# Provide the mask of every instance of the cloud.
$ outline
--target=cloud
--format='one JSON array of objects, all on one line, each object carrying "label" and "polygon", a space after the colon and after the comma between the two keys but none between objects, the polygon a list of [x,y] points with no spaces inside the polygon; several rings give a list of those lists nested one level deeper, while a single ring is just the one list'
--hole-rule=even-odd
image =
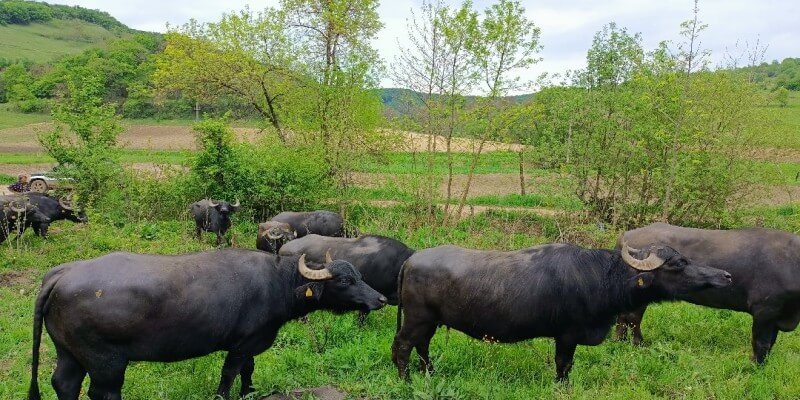
[{"label": "cloud", "polygon": [[[519,71],[522,79],[533,79],[543,72],[555,73],[584,67],[585,56],[594,35],[605,24],[612,21],[632,33],[641,32],[645,49],[652,49],[662,40],[679,40],[680,23],[692,17],[692,2],[688,0],[665,0],[654,2],[645,2],[637,0],[610,0],[606,1],[584,0],[520,0],[527,11],[526,15],[542,29],[541,40],[544,48],[541,54],[543,61],[526,71]],[[700,1],[700,18],[710,26],[702,35],[702,45],[712,51],[714,64],[722,63],[726,49],[732,50],[737,41],[754,43],[759,37],[762,45],[769,45],[765,57],[766,61],[800,56],[800,31],[797,27],[797,17],[800,13],[800,2],[793,0],[774,0],[767,4],[748,0]],[[223,12],[242,9],[246,4],[255,10],[278,5],[278,0],[257,1],[243,0],[218,1],[214,0],[143,0],[126,2],[101,0],[61,0],[66,4],[103,10],[135,29],[163,32],[167,24],[179,25],[193,18],[203,22],[216,21]],[[388,65],[398,53],[398,41],[406,41],[406,20],[410,17],[412,8],[418,8],[423,0],[383,0],[378,9],[385,27],[372,42]],[[488,0],[474,0],[475,6],[480,11],[493,3]],[[446,5],[459,6],[460,0],[445,0]],[[393,84],[387,79],[381,83],[388,85]]]}]

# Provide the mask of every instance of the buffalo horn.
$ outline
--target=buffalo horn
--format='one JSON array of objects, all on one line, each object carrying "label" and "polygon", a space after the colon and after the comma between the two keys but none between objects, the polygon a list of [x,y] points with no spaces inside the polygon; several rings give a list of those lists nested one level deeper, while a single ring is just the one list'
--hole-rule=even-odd
[{"label": "buffalo horn", "polygon": [[218,205],[218,203],[215,203],[212,199],[208,199],[209,206],[212,207],[217,207]]},{"label": "buffalo horn", "polygon": [[333,278],[333,276],[329,270],[325,268],[319,270],[315,270],[311,269],[306,265],[305,260],[305,253],[299,258],[298,265],[298,269],[301,275],[307,279],[315,281],[327,280]]},{"label": "buffalo horn", "polygon": [[16,205],[17,201],[11,201],[9,204],[10,209],[14,212],[17,213],[22,213],[26,211],[26,208],[24,202],[18,202],[22,204],[22,206],[21,207]]},{"label": "buffalo horn", "polygon": [[621,254],[624,261],[633,268],[642,271],[650,271],[658,268],[664,264],[665,260],[658,257],[655,252],[650,253],[644,260],[639,260],[633,257],[630,253],[634,251],[638,252],[638,250],[629,247],[623,241]]},{"label": "buffalo horn", "polygon": [[240,207],[240,202],[238,198],[235,201],[234,205],[233,203],[232,206],[233,208],[237,208]]},{"label": "buffalo horn", "polygon": [[70,199],[66,199],[62,197],[59,197],[59,205],[66,210],[72,210],[73,208]]},{"label": "buffalo horn", "polygon": [[281,231],[280,228],[275,227],[271,227],[273,228],[268,229],[266,234],[269,239],[274,240],[280,239],[284,236],[283,235]]},{"label": "buffalo horn", "polygon": [[325,257],[325,264],[329,264],[333,261],[330,253],[330,249],[329,248],[326,252]]}]

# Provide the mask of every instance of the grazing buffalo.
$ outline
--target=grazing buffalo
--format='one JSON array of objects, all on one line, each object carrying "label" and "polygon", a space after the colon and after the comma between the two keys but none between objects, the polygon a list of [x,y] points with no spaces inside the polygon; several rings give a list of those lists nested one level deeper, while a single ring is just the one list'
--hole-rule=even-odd
[{"label": "grazing buffalo", "polygon": [[[69,220],[78,223],[88,223],[88,219],[84,210],[75,211],[71,199],[67,198],[61,198],[55,199],[50,197],[45,194],[35,192],[31,192],[27,194],[30,203],[40,212],[49,218],[51,223],[60,220]],[[40,236],[46,237],[49,224],[43,224],[32,221],[28,221],[25,225],[31,225],[35,233]]]},{"label": "grazing buffalo", "polygon": [[0,243],[3,243],[11,233],[16,233],[18,238],[30,224],[35,224],[41,226],[45,226],[50,223],[50,219],[29,202],[27,197],[13,195],[11,196],[0,196]]},{"label": "grazing buffalo", "polygon": [[472,337],[497,342],[515,342],[537,337],[554,337],[556,345],[556,380],[566,380],[572,366],[576,345],[598,345],[604,340],[617,314],[644,304],[674,298],[685,293],[708,287],[724,287],[730,283],[730,275],[722,270],[698,265],[667,246],[649,246],[644,250],[592,250],[566,244],[552,244],[508,252],[471,250],[452,246],[446,246],[418,251],[406,261],[399,278],[399,298],[397,333],[392,348],[392,357],[402,377],[408,379],[408,363],[412,347],[416,348],[424,369],[432,370],[428,348],[437,326],[444,325],[461,331]]},{"label": "grazing buffalo", "polygon": [[329,211],[324,211],[302,212],[282,212],[270,219],[273,221],[288,223],[292,231],[296,232],[296,237],[299,238],[313,233],[324,236],[341,237],[345,236],[344,220],[339,214]]},{"label": "grazing buffalo", "polygon": [[233,205],[226,201],[218,201],[207,199],[193,203],[190,207],[190,211],[196,223],[196,235],[199,241],[202,239],[202,231],[206,231],[215,233],[217,237],[217,246],[223,243],[225,234],[231,225],[230,214],[238,210],[240,205],[238,199]]},{"label": "grazing buffalo", "polygon": [[[389,304],[396,305],[398,300],[397,291],[397,278],[403,263],[415,252],[400,241],[386,237],[370,235],[353,238],[328,237],[312,234],[288,243],[281,248],[279,255],[293,255],[306,254],[310,261],[323,262],[331,258],[344,260],[350,262],[362,274],[364,282],[387,297]],[[359,320],[363,323],[366,313],[362,313]]]},{"label": "grazing buffalo", "polygon": [[260,250],[275,254],[278,254],[279,251],[284,244],[289,241],[295,239],[297,233],[292,230],[290,225],[284,222],[270,221],[262,222],[258,227],[258,233],[256,243],[256,248]]},{"label": "grazing buffalo", "polygon": [[217,351],[227,351],[217,395],[228,398],[234,378],[241,375],[241,396],[252,392],[253,357],[271,347],[282,324],[315,310],[324,309],[337,312],[378,309],[386,303],[385,297],[367,285],[351,264],[339,259],[316,270],[306,266],[305,257],[279,257],[259,251],[236,249],[172,256],[113,253],[98,258],[60,265],[47,272],[35,304],[32,375],[28,399],[40,400],[37,377],[43,320],[56,349],[57,361],[52,383],[59,399],[77,399],[87,372],[91,381],[88,394],[91,399],[120,399],[126,368],[131,361],[149,361],[170,362],[199,357]]},{"label": "grazing buffalo", "polygon": [[[651,242],[667,245],[696,261],[714,267],[723,268],[732,275],[732,285],[722,288],[712,288],[680,295],[678,299],[705,306],[746,312],[752,315],[752,340],[753,360],[762,364],[776,340],[779,330],[786,332],[794,330],[800,321],[800,237],[783,231],[767,229],[721,230],[708,230],[678,227],[663,223],[656,223],[646,227],[626,232],[621,239],[632,245]],[[618,317],[617,338],[624,339],[628,327],[632,328],[634,343],[642,343],[640,324],[647,306],[644,305],[635,311]]]}]

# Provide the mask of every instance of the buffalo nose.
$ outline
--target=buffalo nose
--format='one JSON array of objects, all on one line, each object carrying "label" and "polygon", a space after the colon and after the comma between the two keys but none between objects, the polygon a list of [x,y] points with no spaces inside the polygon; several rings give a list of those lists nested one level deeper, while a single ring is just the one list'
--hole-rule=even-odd
[{"label": "buffalo nose", "polygon": [[726,272],[724,273],[724,277],[730,281],[731,279],[732,281],[732,277],[730,273]]},{"label": "buffalo nose", "polygon": [[379,302],[383,305],[387,304],[388,301],[386,297],[384,296],[380,296],[379,298]]}]

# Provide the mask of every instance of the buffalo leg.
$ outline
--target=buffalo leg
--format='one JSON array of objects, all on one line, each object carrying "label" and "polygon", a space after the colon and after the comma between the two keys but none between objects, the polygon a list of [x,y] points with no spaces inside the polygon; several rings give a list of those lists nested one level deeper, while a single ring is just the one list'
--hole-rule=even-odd
[{"label": "buffalo leg", "polygon": [[252,377],[254,370],[255,365],[253,356],[246,358],[241,368],[240,374],[241,380],[241,387],[240,396],[243,397],[255,391],[252,386]]},{"label": "buffalo leg", "polygon": [[57,357],[57,364],[51,380],[51,383],[59,400],[78,400],[82,383],[86,375],[86,371],[69,352],[56,345]]},{"label": "buffalo leg", "polygon": [[778,330],[776,324],[772,321],[757,320],[754,316],[752,328],[752,338],[753,360],[759,364],[764,364],[773,344],[777,337]]},{"label": "buffalo leg", "polygon": [[429,329],[429,331],[424,333],[422,340],[415,345],[416,350],[421,363],[420,366],[420,371],[429,373],[429,374],[433,373],[434,369],[429,356],[429,350],[430,342],[432,338],[435,333],[435,327],[433,327]]},{"label": "buffalo leg", "polygon": [[216,394],[224,399],[228,399],[230,394],[230,390],[236,376],[241,372],[244,365],[251,357],[247,357],[229,352],[225,359],[221,374],[220,383]]},{"label": "buffalo leg", "polygon": [[195,235],[198,241],[202,241],[202,231],[200,226],[196,226],[195,233]]},{"label": "buffalo leg", "polygon": [[575,341],[571,339],[563,337],[559,337],[555,339],[556,345],[555,364],[556,362],[556,381],[566,381],[573,365],[573,361],[574,355],[577,345]]},{"label": "buffalo leg", "polygon": [[643,316],[648,306],[644,306],[628,313],[620,314],[617,318],[617,323],[615,336],[617,340],[623,340],[627,339],[627,331],[630,330],[632,337],[632,341],[634,345],[641,345],[643,341],[643,338],[641,330],[641,323],[643,319]]},{"label": "buffalo leg", "polygon": [[125,372],[127,365],[127,361],[119,358],[109,358],[105,360],[93,360],[100,368],[89,370],[90,384],[88,395],[91,400],[121,400],[121,389],[123,385]]},{"label": "buffalo leg", "polygon": [[410,378],[408,367],[409,360],[412,347],[417,347],[419,353],[421,344],[426,343],[422,347],[425,351],[424,357],[427,358],[427,344],[435,331],[436,325],[430,323],[430,320],[422,318],[409,318],[407,314],[402,326],[395,338],[392,348],[392,358],[398,369],[400,377],[409,380]]}]

